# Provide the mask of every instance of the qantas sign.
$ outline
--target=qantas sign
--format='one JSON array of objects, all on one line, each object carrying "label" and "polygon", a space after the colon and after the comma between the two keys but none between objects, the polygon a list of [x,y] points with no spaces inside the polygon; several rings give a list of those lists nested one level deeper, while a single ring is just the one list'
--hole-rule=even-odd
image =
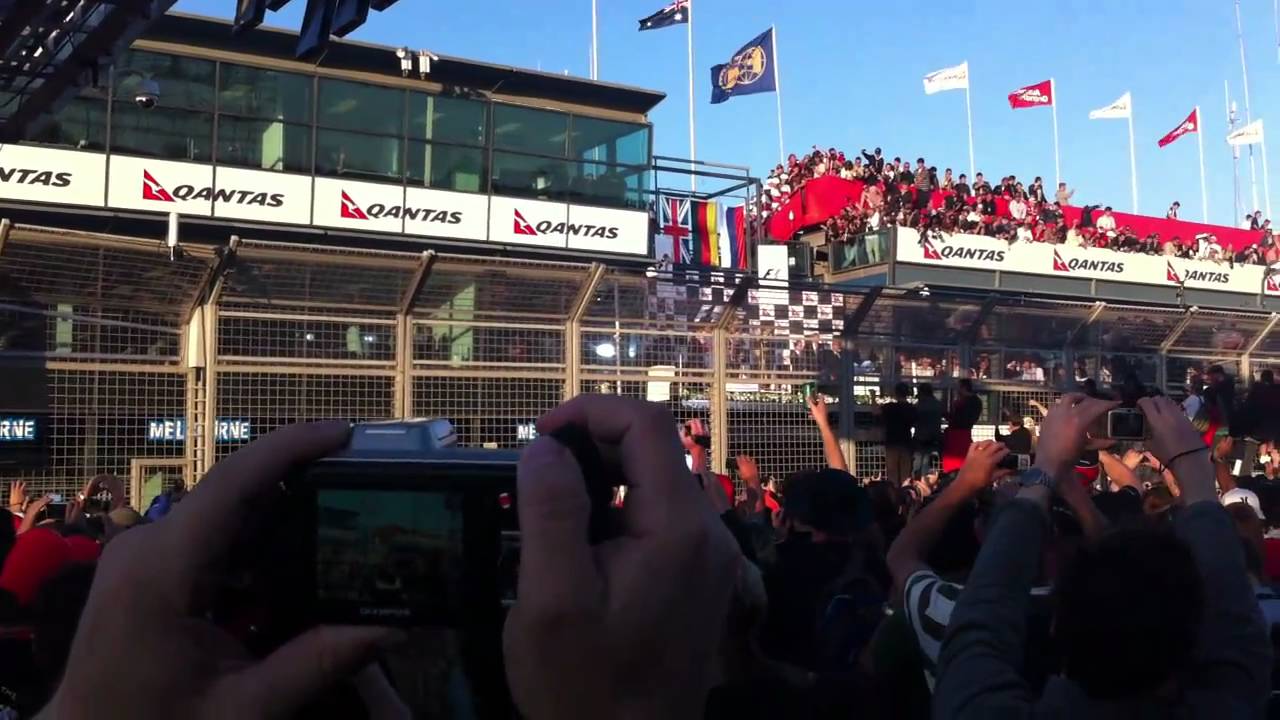
[{"label": "qantas sign", "polygon": [[1003,263],[1006,258],[1006,251],[988,248],[968,247],[952,244],[943,244],[939,249],[929,237],[922,237],[921,245],[925,259],[940,262],[950,260],[966,260],[995,263]]},{"label": "qantas sign", "polygon": [[171,193],[148,169],[143,169],[141,196],[144,200],[169,203],[179,201],[213,201],[221,203],[278,208],[284,205],[284,194],[229,188],[215,188],[209,185],[199,186],[188,184],[175,185]]},{"label": "qantas sign", "polygon": [[539,237],[545,235],[566,235],[570,237],[585,237],[607,239],[617,239],[619,235],[619,228],[615,226],[582,223],[556,222],[544,220],[532,225],[518,209],[513,209],[513,234],[519,236]]},{"label": "qantas sign", "polygon": [[363,220],[387,218],[401,218],[411,221],[456,225],[463,222],[463,211],[414,206],[407,204],[391,204],[376,203],[363,207],[354,200],[345,188],[340,194],[340,217],[351,220]]},{"label": "qantas sign", "polygon": [[1066,261],[1055,247],[1053,254],[1052,267],[1055,272],[1071,274],[1078,271],[1087,272],[1115,274],[1122,274],[1125,270],[1125,263],[1120,261],[1081,258],[1073,257]]},{"label": "qantas sign", "polygon": [[8,183],[24,185],[37,185],[56,188],[69,187],[74,177],[71,172],[56,172],[43,169],[0,166],[0,183]]}]

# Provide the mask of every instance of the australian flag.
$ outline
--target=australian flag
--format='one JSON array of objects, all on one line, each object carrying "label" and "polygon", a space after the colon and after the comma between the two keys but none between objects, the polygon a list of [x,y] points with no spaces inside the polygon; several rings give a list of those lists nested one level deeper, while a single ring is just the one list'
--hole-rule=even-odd
[{"label": "australian flag", "polygon": [[721,103],[734,96],[770,92],[775,92],[777,87],[777,73],[773,29],[771,28],[740,48],[727,63],[716,65],[711,68],[712,91],[711,104]]},{"label": "australian flag", "polygon": [[639,20],[639,30],[644,31],[664,28],[679,24],[687,24],[689,20],[689,6],[690,0],[676,0],[676,1],[647,17]]}]

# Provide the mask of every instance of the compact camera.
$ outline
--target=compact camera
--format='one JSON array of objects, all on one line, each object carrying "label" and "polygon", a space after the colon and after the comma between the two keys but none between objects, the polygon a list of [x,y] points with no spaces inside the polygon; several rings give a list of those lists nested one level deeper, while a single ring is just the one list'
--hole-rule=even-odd
[{"label": "compact camera", "polygon": [[298,470],[284,482],[286,495],[281,534],[289,559],[277,564],[283,585],[309,623],[460,627],[490,622],[514,602],[520,543],[516,510],[516,451],[458,448],[453,425],[442,419],[361,424],[354,427],[348,447]]}]

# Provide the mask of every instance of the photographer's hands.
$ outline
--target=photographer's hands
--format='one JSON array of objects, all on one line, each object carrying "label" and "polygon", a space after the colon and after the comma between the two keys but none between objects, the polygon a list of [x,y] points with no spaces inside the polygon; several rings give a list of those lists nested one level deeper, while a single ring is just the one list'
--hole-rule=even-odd
[{"label": "photographer's hands", "polygon": [[[523,542],[517,602],[509,615],[504,637],[506,670],[513,696],[526,718],[562,718],[701,717],[711,679],[715,654],[742,558],[734,539],[704,500],[685,467],[671,414],[659,405],[616,396],[581,396],[552,411],[537,423],[542,436],[525,450],[518,473],[519,511]],[[568,425],[583,428],[606,453],[616,449],[629,487],[623,510],[624,535],[595,547],[587,543],[587,530],[591,508],[581,471],[570,452],[548,435]],[[616,482],[621,478],[591,478],[596,482]]]},{"label": "photographer's hands", "polygon": [[190,495],[162,522],[131,529],[105,547],[58,692],[39,717],[60,718],[236,718],[289,716],[319,692],[367,665],[381,644],[397,640],[399,635],[381,628],[321,626],[300,635],[260,662],[253,659],[235,639],[203,618],[206,590],[247,520],[254,516],[255,503],[270,495],[292,466],[317,459],[345,445],[350,430],[346,421],[292,425],[267,435],[218,463]]}]

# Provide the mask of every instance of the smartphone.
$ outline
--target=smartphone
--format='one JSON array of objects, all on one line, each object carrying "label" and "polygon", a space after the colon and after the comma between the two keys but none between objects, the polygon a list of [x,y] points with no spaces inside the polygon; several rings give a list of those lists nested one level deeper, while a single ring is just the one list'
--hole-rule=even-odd
[{"label": "smartphone", "polygon": [[40,520],[49,519],[62,520],[66,518],[66,513],[69,503],[64,502],[59,499],[51,502],[44,506]]},{"label": "smartphone", "polygon": [[817,382],[807,382],[800,386],[801,395],[807,402],[811,402],[817,391]]},{"label": "smartphone", "polygon": [[1129,441],[1139,441],[1146,438],[1146,420],[1140,409],[1123,407],[1110,410],[1107,415],[1107,437],[1114,440]]}]

